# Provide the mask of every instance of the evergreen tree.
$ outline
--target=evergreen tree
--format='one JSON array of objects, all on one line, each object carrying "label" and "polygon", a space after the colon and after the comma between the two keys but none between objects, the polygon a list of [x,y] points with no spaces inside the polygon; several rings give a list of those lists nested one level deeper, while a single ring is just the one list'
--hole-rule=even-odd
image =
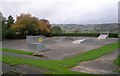
[{"label": "evergreen tree", "polygon": [[14,20],[12,16],[10,15],[8,18],[7,23],[7,25],[8,29],[13,23],[14,25]]}]

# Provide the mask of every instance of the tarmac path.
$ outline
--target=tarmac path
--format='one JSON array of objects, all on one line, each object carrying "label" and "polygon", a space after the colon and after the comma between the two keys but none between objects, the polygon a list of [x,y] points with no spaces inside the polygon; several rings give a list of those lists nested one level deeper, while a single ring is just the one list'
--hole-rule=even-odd
[{"label": "tarmac path", "polygon": [[38,60],[45,59],[43,60],[47,59],[46,60],[49,58],[41,57],[33,56],[27,55],[19,54],[8,52],[2,52],[2,56],[11,56],[19,58],[24,58],[29,59]]},{"label": "tarmac path", "polygon": [[[6,63],[2,63],[2,72],[3,72],[3,74],[20,74],[20,75],[18,75],[19,76],[21,75],[21,76],[25,74],[43,74],[48,71],[42,68],[39,68],[34,66],[29,66],[29,65],[17,65],[17,66],[10,66],[9,64],[6,64]],[[5,76],[8,76],[8,75],[5,75]],[[17,76],[17,75],[16,76]]]}]

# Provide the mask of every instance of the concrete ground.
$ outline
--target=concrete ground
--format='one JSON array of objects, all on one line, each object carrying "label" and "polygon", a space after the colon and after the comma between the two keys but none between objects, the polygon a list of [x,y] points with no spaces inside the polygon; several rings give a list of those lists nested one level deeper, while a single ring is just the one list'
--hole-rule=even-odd
[{"label": "concrete ground", "polygon": [[[71,43],[75,40],[81,39],[85,39],[89,37],[68,37],[62,36],[64,37],[54,37],[44,38],[44,43],[46,47],[49,50],[43,51],[42,51],[46,57],[47,56],[50,59],[54,59],[58,60],[63,59],[67,57],[71,57],[70,56],[78,54],[84,52],[97,48],[101,47],[101,46],[115,42],[117,42],[117,39],[115,38],[111,38],[103,40],[98,40],[97,38],[93,37],[91,37],[87,40],[79,44]],[[27,44],[25,39],[20,39],[22,40],[6,40],[2,42],[2,47],[16,49],[30,51],[32,51],[27,48]]]},{"label": "concrete ground", "polygon": [[[21,74],[19,75],[28,74],[45,74],[43,73],[48,72],[47,70],[40,68],[32,66],[27,65],[23,65],[11,66],[5,63],[2,63],[2,71],[4,74]],[[16,75],[16,76],[17,76],[18,75]]]},{"label": "concrete ground", "polygon": [[[43,52],[48,58],[42,58],[30,56],[17,54],[5,52],[1,53],[4,55],[8,55],[23,58],[38,59],[36,60],[43,59],[54,59],[58,60],[63,59],[70,56],[74,55],[91,50],[97,48],[101,47],[101,46],[115,42],[119,41],[118,40],[117,38],[110,38],[103,40],[99,40],[95,37],[91,37],[87,40],[82,42],[83,43],[77,44],[71,43],[75,40],[81,39],[85,39],[88,37],[68,37],[62,36],[64,37],[54,37],[44,38],[44,43],[46,47],[49,50],[47,50]],[[78,65],[70,69],[74,71],[79,71],[89,73],[98,74],[102,74],[111,73],[111,71],[116,70],[118,67],[114,65],[113,64],[113,60],[118,56],[117,53],[119,51],[114,51],[114,52],[103,56],[95,60],[91,61],[83,62]],[[9,65],[4,63],[3,66],[4,73],[9,73],[11,70],[11,68],[13,72],[22,73],[40,74],[44,72],[45,72],[45,70],[40,68],[35,67],[26,65],[11,66]],[[2,42],[2,47],[7,48],[23,50],[28,51],[32,51],[27,48],[27,44],[25,39],[20,39],[22,40],[6,40]]]},{"label": "concrete ground", "polygon": [[76,71],[88,73],[93,74],[117,74],[114,72],[113,71],[120,69],[120,67],[119,67],[115,65],[114,66],[114,61],[118,56],[118,50],[115,50],[117,51],[113,51],[112,53],[109,53],[97,59],[89,61],[83,62],[82,62],[78,65],[70,69],[73,71]]}]

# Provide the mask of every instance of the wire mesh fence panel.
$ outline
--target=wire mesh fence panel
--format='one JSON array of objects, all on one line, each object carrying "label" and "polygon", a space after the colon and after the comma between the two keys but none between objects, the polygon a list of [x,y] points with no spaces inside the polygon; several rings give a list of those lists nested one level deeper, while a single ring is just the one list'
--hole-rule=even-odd
[{"label": "wire mesh fence panel", "polygon": [[29,35],[31,36],[26,36],[27,42],[27,43],[31,43],[29,44],[34,43],[43,43],[43,36],[33,36]]},{"label": "wire mesh fence panel", "polygon": [[26,40],[28,49],[32,50],[33,52],[38,53],[41,51],[47,50],[46,49],[46,48],[43,42],[43,36],[36,36],[28,35],[30,36],[26,36]]}]

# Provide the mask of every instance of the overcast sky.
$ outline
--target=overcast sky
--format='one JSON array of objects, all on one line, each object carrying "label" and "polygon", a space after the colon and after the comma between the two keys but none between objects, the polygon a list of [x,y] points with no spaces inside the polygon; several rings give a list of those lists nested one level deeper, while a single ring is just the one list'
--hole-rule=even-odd
[{"label": "overcast sky", "polygon": [[58,23],[74,23],[83,24],[106,23],[113,23],[118,22],[118,1],[120,0],[0,0],[0,9],[5,17],[9,17],[7,16],[11,15],[15,17],[17,16],[15,15],[20,15],[20,13],[30,13],[34,16],[38,17],[40,19],[44,18],[49,20],[51,24]]}]

